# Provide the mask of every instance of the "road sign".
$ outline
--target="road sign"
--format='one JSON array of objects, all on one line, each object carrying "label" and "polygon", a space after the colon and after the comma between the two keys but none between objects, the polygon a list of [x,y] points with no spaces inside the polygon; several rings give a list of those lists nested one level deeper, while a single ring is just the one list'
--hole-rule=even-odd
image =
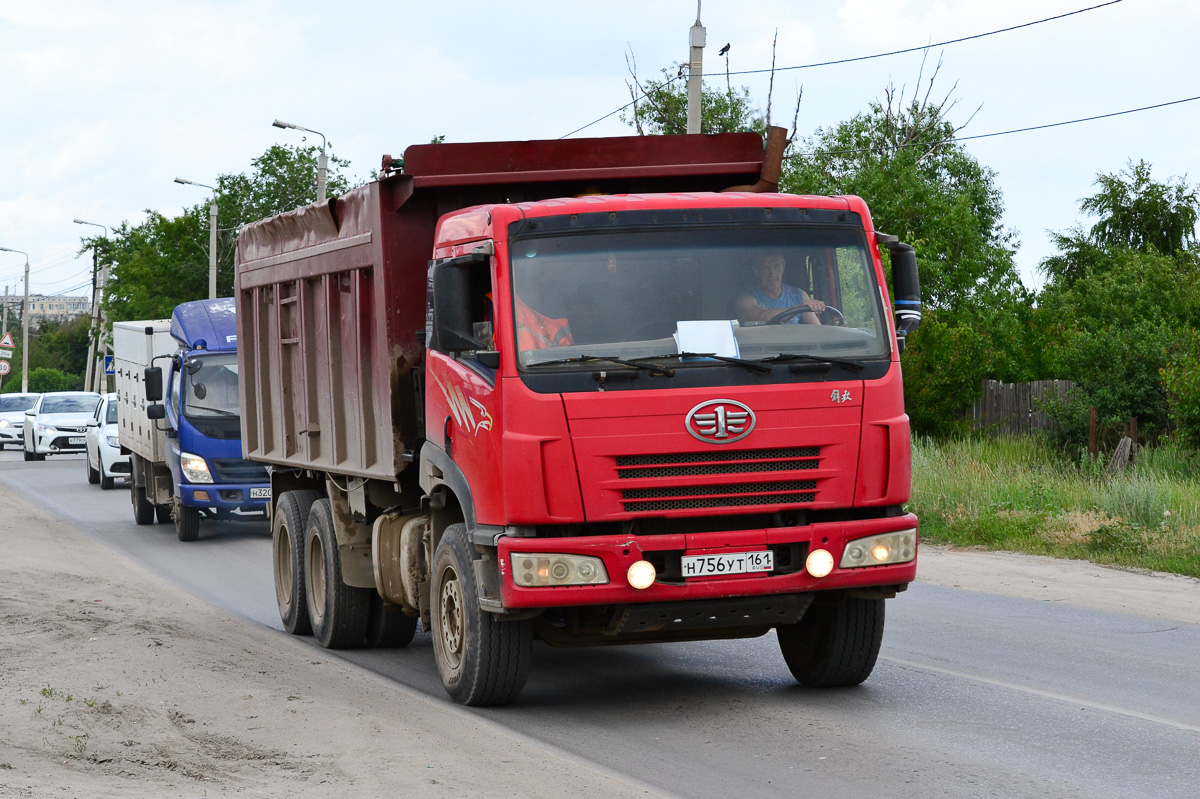
[{"label": "road sign", "polygon": [[0,348],[15,349],[15,345],[12,338],[11,333],[6,332],[2,338],[0,338]]},{"label": "road sign", "polygon": [[0,361],[0,376],[6,375],[10,370],[10,365],[8,361]]},{"label": "road sign", "polygon": [[0,349],[0,358],[13,358],[13,351],[5,349]]},{"label": "road sign", "polygon": [[107,375],[115,375],[114,355],[104,355],[104,373]]}]

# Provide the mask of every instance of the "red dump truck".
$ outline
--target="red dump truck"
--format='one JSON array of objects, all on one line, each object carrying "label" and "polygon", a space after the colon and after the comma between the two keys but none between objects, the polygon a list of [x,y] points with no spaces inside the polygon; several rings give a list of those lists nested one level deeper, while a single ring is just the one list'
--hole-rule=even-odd
[{"label": "red dump truck", "polygon": [[[904,510],[911,482],[909,423],[903,405],[900,360],[904,337],[920,320],[920,303],[913,249],[876,230],[860,198],[778,194],[782,130],[766,141],[754,134],[420,145],[385,163],[380,178],[335,199],[247,225],[237,240],[236,290],[243,441],[249,458],[271,464],[274,581],[283,625],[290,634],[312,633],[324,647],[404,646],[419,622],[430,632],[441,680],[453,700],[473,706],[512,702],[526,684],[535,641],[570,646],[754,637],[775,629],[783,657],[799,683],[839,687],[864,681],[875,664],[884,629],[884,603],[916,577],[917,518]],[[879,248],[889,249],[895,300],[886,287]]]}]

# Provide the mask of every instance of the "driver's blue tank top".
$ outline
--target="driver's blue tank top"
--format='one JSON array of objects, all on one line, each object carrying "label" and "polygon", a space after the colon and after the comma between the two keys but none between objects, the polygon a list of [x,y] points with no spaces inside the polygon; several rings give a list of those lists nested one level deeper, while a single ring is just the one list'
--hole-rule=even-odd
[{"label": "driver's blue tank top", "polygon": [[[764,309],[775,309],[782,310],[795,307],[803,303],[805,298],[801,289],[783,283],[783,290],[780,296],[776,298],[772,298],[765,294],[761,287],[756,287],[751,291],[757,304]],[[786,323],[799,324],[801,313],[789,319]]]}]

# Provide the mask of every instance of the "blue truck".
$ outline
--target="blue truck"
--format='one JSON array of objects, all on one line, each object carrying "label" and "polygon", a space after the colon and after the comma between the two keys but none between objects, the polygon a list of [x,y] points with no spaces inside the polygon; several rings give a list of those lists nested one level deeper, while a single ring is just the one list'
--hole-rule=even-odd
[{"label": "blue truck", "polygon": [[243,457],[241,434],[235,305],[232,298],[187,302],[175,307],[170,320],[119,321],[112,326],[120,424],[119,441],[131,459],[131,499],[135,521],[142,525],[173,520],[179,541],[194,541],[199,535],[201,520],[265,519],[271,493],[268,467]]}]

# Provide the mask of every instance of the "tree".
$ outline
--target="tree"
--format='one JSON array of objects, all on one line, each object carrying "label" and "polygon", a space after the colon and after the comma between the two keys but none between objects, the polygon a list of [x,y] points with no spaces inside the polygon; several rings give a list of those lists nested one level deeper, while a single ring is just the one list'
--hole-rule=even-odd
[{"label": "tree", "polygon": [[1081,225],[1055,238],[1059,252],[1040,265],[1048,280],[1038,299],[1038,308],[1057,375],[1076,382],[1073,398],[1050,409],[1058,424],[1060,440],[1078,446],[1086,437],[1088,408],[1095,406],[1100,427],[1121,428],[1130,416],[1138,416],[1140,430],[1154,436],[1176,424],[1186,437],[1199,436],[1193,395],[1196,331],[1200,326],[1200,256],[1195,247],[1195,227],[1200,200],[1184,180],[1153,181],[1147,162],[1130,163],[1125,171],[1097,176],[1098,193],[1080,201],[1080,209],[1098,220],[1088,231]]},{"label": "tree", "polygon": [[28,377],[28,385],[30,393],[40,393],[79,390],[83,390],[84,376],[66,374],[59,370],[51,368],[40,367],[30,371]]},{"label": "tree", "polygon": [[921,327],[909,337],[905,358],[905,401],[916,432],[947,433],[964,423],[964,412],[978,395],[981,379],[1022,380],[1035,378],[1041,362],[1027,357],[1024,345],[1031,331],[1030,297],[1014,264],[1015,235],[1001,225],[1003,202],[994,171],[982,165],[954,138],[960,129],[947,118],[954,105],[949,93],[939,102],[931,101],[936,70],[921,95],[907,100],[889,85],[881,102],[872,102],[867,111],[833,127],[818,129],[789,160],[782,181],[783,190],[805,194],[858,195],[868,200],[875,228],[899,236],[916,249],[925,312]]},{"label": "tree", "polygon": [[1196,189],[1188,185],[1185,178],[1170,177],[1164,184],[1152,179],[1150,164],[1142,159],[1135,163],[1130,159],[1126,169],[1116,173],[1098,173],[1095,184],[1100,191],[1080,201],[1080,208],[1087,215],[1098,217],[1098,221],[1087,231],[1078,225],[1066,234],[1052,234],[1058,253],[1044,260],[1039,267],[1050,281],[1058,284],[1071,283],[1106,267],[1109,253],[1123,248],[1145,253],[1151,251],[1171,256],[1187,251],[1196,244],[1196,226],[1200,204]]},{"label": "tree", "polygon": [[[178,303],[207,298],[209,266],[208,241],[208,202],[186,209],[180,216],[170,218],[149,209],[145,220],[136,226],[126,222],[114,229],[111,238],[93,237],[83,240],[81,250],[96,247],[99,261],[108,264],[111,272],[103,306],[109,320],[167,318]],[[316,165],[319,148],[311,145],[274,145],[252,161],[250,174],[221,174],[217,179],[218,225],[218,296],[231,296],[234,283],[234,256],[237,232],[243,224],[316,202]],[[341,172],[350,162],[331,155],[326,194],[333,198],[349,189],[351,183]]]}]

